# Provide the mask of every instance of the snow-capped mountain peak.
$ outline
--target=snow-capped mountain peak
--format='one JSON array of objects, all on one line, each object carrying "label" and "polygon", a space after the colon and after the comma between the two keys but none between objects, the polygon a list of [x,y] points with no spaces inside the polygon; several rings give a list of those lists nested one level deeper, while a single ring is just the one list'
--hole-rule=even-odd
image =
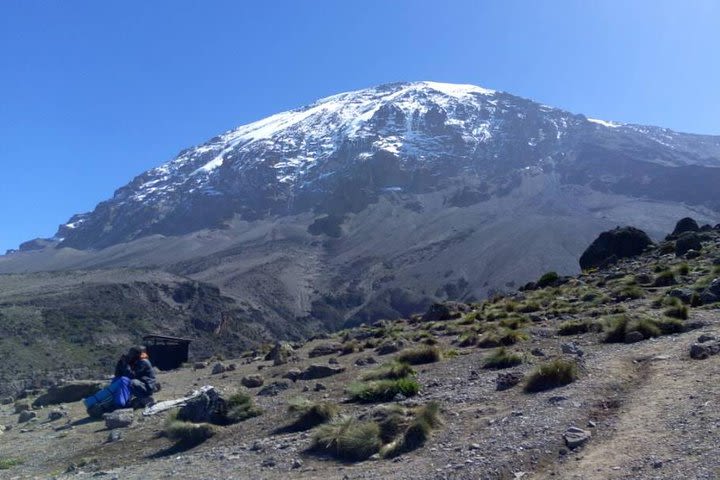
[{"label": "snow-capped mountain peak", "polygon": [[[335,208],[357,209],[384,191],[408,191],[437,188],[443,178],[488,178],[514,171],[542,171],[561,160],[566,161],[587,145],[629,149],[636,159],[667,166],[696,165],[720,165],[720,142],[717,137],[702,137],[676,133],[666,129],[623,124],[588,118],[498,91],[475,86],[424,81],[388,84],[329,96],[304,107],[280,113],[230,130],[197,147],[184,150],[174,159],[135,178],[92,213],[75,216],[56,234],[68,244],[97,244],[88,231],[108,238],[100,244],[133,238],[149,233],[173,233],[217,224],[235,214],[248,218],[311,209],[328,210],[329,195],[348,195]],[[107,226],[126,214],[133,228]]]}]

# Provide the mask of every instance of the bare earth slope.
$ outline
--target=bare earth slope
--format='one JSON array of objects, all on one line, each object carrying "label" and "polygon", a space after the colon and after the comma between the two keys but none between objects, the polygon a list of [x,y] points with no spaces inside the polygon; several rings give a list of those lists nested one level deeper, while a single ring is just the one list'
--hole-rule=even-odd
[{"label": "bare earth slope", "polygon": [[[200,370],[189,367],[159,375],[163,386],[157,400],[175,398],[200,385],[211,384],[226,394],[245,389],[264,414],[221,429],[216,436],[193,448],[182,448],[162,435],[167,415],[143,418],[136,412],[133,426],[120,430],[121,440],[105,444],[109,433],[102,422],[86,422],[80,402],[61,406],[68,419],[47,421],[48,408],[35,411],[37,419],[20,425],[11,405],[0,407],[0,424],[13,427],[0,434],[0,460],[15,465],[0,473],[8,478],[88,478],[100,475],[107,478],[270,479],[290,478],[409,479],[508,479],[521,478],[634,479],[717,478],[720,472],[717,454],[720,420],[717,398],[720,389],[713,380],[720,371],[720,354],[699,360],[689,357],[690,346],[703,336],[704,345],[715,345],[720,337],[720,303],[672,300],[673,295],[704,292],[720,272],[720,233],[703,232],[702,252],[695,258],[675,257],[671,241],[637,258],[573,278],[558,278],[547,286],[469,305],[452,303],[432,309],[433,314],[353,329],[297,346],[289,363],[275,366],[257,351],[223,364],[237,363],[237,369],[213,376],[210,366]],[[308,450],[318,429],[289,434],[276,431],[291,421],[287,405],[296,397],[336,404],[345,416],[371,420],[380,408],[412,408],[436,401],[440,404],[442,423],[420,447],[394,458],[373,458],[358,462],[345,462]],[[367,404],[348,401],[348,386],[378,366],[357,361],[371,357],[382,364],[421,348],[435,348],[441,355],[439,361],[414,365],[420,393]],[[576,365],[579,374],[573,383],[532,394],[523,390],[536,368],[554,360]],[[312,364],[341,365],[345,371],[320,379],[291,381],[282,378],[292,369],[303,369]],[[521,364],[500,370],[483,369],[484,363],[497,352],[498,342],[520,356]],[[266,385],[281,381],[288,385],[274,396],[258,395],[258,388],[240,387],[242,377],[259,373]],[[585,444],[573,449],[566,445],[561,434],[574,425],[592,434]],[[496,391],[497,375],[510,372],[524,376],[517,387]],[[392,342],[400,346],[400,352],[385,354],[377,348]],[[628,321],[619,343],[606,343]],[[329,346],[329,353],[316,355],[318,346]]]}]

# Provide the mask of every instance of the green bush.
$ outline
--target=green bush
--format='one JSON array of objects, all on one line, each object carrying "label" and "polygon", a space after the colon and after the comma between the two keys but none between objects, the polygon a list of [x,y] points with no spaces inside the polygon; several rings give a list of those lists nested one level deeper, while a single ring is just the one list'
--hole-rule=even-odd
[{"label": "green bush", "polygon": [[504,347],[500,347],[487,357],[483,365],[483,368],[488,369],[500,369],[513,367],[522,363],[522,356],[516,353],[510,352]]},{"label": "green bush", "polygon": [[540,288],[544,288],[550,285],[559,279],[559,275],[554,271],[550,271],[542,275],[538,281],[536,285]]},{"label": "green bush", "polygon": [[676,268],[677,273],[682,276],[685,276],[689,274],[690,270],[689,265],[686,263],[680,263]]},{"label": "green bush", "polygon": [[217,432],[217,427],[208,423],[194,423],[175,420],[170,420],[166,425],[164,429],[164,435],[169,438],[178,442],[189,445],[197,445],[214,436]]},{"label": "green bush", "polygon": [[516,311],[522,313],[530,313],[538,311],[541,309],[540,305],[536,302],[532,301],[528,301],[519,305]]},{"label": "green bush", "polygon": [[254,405],[252,398],[247,393],[241,392],[237,392],[237,393],[229,397],[227,401],[227,410],[226,417],[228,424],[237,423],[262,414],[262,410],[258,407]]},{"label": "green bush", "polygon": [[625,285],[618,288],[613,291],[614,295],[621,301],[638,299],[643,298],[645,294],[644,290],[640,287],[636,285]]},{"label": "green bush", "polygon": [[376,380],[363,382],[356,382],[350,385],[347,390],[350,401],[365,403],[389,401],[393,400],[397,394],[401,394],[406,397],[410,397],[414,396],[419,392],[420,386],[418,382],[413,378],[401,378],[395,379]]},{"label": "green bush", "polygon": [[308,430],[322,424],[327,423],[336,417],[339,412],[338,406],[327,402],[314,403],[306,399],[301,398],[291,401],[288,408],[288,412],[297,418],[286,428],[292,431],[301,431]]},{"label": "green bush", "polygon": [[361,421],[346,417],[318,427],[313,435],[311,448],[316,451],[331,455],[342,460],[355,461],[365,460],[379,452],[381,446],[380,429],[377,423],[370,421]]},{"label": "green bush", "polygon": [[441,359],[441,354],[439,349],[434,346],[423,346],[415,348],[404,350],[396,357],[398,361],[412,365],[424,364],[436,362]]},{"label": "green bush", "polygon": [[389,379],[398,379],[408,377],[415,374],[415,372],[409,364],[396,361],[386,363],[378,367],[363,374],[361,378],[363,381],[367,381]]},{"label": "green bush", "polygon": [[578,375],[576,362],[559,358],[540,365],[530,374],[524,387],[524,391],[529,393],[538,392],[564,386],[576,380]]}]

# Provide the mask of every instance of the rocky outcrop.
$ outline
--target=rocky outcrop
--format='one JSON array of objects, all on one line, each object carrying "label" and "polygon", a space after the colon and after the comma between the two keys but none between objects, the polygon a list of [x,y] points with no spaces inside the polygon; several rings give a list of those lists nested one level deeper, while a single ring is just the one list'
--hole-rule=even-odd
[{"label": "rocky outcrop", "polygon": [[323,378],[338,374],[345,371],[345,367],[317,364],[313,364],[308,367],[301,373],[300,378],[303,380],[307,380]]},{"label": "rocky outcrop", "polygon": [[685,232],[699,232],[700,228],[697,222],[693,219],[689,217],[685,217],[678,221],[672,233],[667,237],[670,239],[674,238]]},{"label": "rocky outcrop", "polygon": [[684,232],[678,236],[675,245],[675,253],[677,257],[684,255],[691,250],[698,251],[702,250],[702,246],[701,237],[697,233],[691,232]]},{"label": "rocky outcrop", "polygon": [[50,388],[47,392],[39,397],[33,402],[33,406],[38,407],[55,404],[76,402],[93,395],[99,391],[103,387],[103,383],[98,381],[73,381],[65,384]]},{"label": "rocky outcrop", "polygon": [[634,227],[626,226],[601,233],[599,237],[587,248],[580,258],[580,267],[584,270],[597,267],[603,267],[613,263],[619,259],[638,256],[649,247],[653,245],[653,243],[649,236],[643,231]]}]

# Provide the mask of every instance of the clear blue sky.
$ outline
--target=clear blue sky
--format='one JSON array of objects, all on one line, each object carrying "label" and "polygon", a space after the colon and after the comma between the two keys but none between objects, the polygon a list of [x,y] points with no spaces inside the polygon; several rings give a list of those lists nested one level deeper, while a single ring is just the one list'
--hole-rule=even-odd
[{"label": "clear blue sky", "polygon": [[660,125],[683,131],[720,135],[720,3],[716,0],[579,0],[573,1],[443,0],[223,1],[205,0],[71,1],[1,0],[0,13],[0,250],[17,246],[18,242],[39,236],[49,236],[74,213],[90,210],[137,174],[170,159],[183,148],[203,142],[218,133],[278,111],[296,107],[330,94],[398,80],[430,80],[476,84],[509,92],[586,115],[611,120]]}]

